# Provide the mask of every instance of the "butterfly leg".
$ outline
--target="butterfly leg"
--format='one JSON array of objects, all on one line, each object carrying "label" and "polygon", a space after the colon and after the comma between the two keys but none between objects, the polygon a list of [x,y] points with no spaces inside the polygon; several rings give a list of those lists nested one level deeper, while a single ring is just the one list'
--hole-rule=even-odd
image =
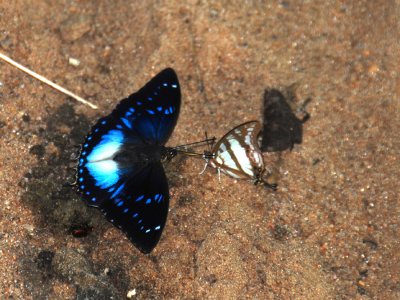
[{"label": "butterfly leg", "polygon": [[208,162],[207,162],[204,167],[204,169],[198,174],[201,175],[205,172],[205,171],[208,165]]}]

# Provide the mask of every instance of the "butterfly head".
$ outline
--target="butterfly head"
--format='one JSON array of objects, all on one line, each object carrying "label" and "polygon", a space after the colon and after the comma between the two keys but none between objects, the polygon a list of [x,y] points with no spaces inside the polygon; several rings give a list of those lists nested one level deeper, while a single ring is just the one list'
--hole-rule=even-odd
[{"label": "butterfly head", "polygon": [[204,151],[203,156],[202,154],[204,160],[205,159],[208,163],[211,159],[215,158],[215,154],[213,152],[209,151],[205,150],[207,151]]},{"label": "butterfly head", "polygon": [[177,155],[178,151],[176,148],[170,148],[166,147],[165,150],[165,152],[163,156],[163,161],[169,161]]}]

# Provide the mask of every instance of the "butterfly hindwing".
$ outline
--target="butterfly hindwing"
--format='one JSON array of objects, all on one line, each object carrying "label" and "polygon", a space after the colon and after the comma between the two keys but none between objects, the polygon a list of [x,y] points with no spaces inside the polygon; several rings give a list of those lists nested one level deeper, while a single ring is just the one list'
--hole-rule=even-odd
[{"label": "butterfly hindwing", "polygon": [[121,179],[121,171],[118,165],[113,159],[113,157],[123,145],[125,141],[125,135],[123,131],[115,129],[115,119],[111,116],[100,119],[92,129],[91,133],[87,137],[82,147],[78,162],[77,175],[77,189],[81,194],[86,203],[91,206],[97,207],[110,196],[108,195]]},{"label": "butterfly hindwing", "polygon": [[101,209],[109,221],[122,230],[135,245],[144,253],[149,253],[155,247],[159,240],[166,221],[169,204],[169,196],[167,180],[161,163],[154,163],[143,170],[138,176],[140,179],[136,181],[136,177],[130,178],[116,196],[110,201],[106,201],[101,205]]},{"label": "butterfly hindwing", "polygon": [[256,179],[260,176],[264,169],[264,164],[262,155],[257,142],[257,137],[260,131],[260,124],[256,120],[239,125],[230,131],[218,141],[213,150],[215,157],[212,161],[213,164],[222,171],[235,178],[239,178]]}]

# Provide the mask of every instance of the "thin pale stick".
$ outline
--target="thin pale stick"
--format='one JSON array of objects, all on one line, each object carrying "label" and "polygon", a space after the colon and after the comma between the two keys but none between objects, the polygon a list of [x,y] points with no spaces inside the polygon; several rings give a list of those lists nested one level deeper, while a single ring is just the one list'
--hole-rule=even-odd
[{"label": "thin pale stick", "polygon": [[1,53],[0,54],[0,58],[4,60],[6,62],[19,69],[33,77],[52,87],[57,90],[67,95],[84,104],[89,106],[94,109],[98,109],[99,108],[95,105],[84,99],[73,93],[58,85],[54,83],[42,76],[21,65],[5,55]]}]

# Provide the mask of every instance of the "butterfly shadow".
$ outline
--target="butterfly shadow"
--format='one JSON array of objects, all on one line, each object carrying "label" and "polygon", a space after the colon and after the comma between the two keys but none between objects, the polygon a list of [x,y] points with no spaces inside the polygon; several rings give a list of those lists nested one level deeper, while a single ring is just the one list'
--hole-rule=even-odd
[{"label": "butterfly shadow", "polygon": [[[262,132],[260,136],[260,147],[263,152],[275,152],[287,150],[292,150],[295,144],[301,144],[303,140],[303,125],[310,117],[309,113],[305,110],[312,98],[308,98],[301,103],[297,103],[296,91],[297,85],[294,84],[282,91],[273,88],[265,90],[263,101],[263,125]],[[301,119],[297,115],[298,113],[302,114]]]},{"label": "butterfly shadow", "polygon": [[[110,226],[99,211],[91,209],[82,203],[81,199],[70,187],[66,187],[65,183],[73,181],[74,173],[70,166],[77,163],[70,157],[76,156],[77,149],[72,145],[80,145],[90,125],[91,121],[83,114],[76,113],[73,107],[69,102],[51,111],[45,119],[45,126],[30,124],[30,134],[36,134],[41,142],[30,147],[30,154],[37,157],[37,164],[32,166],[19,182],[20,186],[24,191],[21,197],[22,203],[31,210],[34,217],[35,227],[31,240],[37,241],[24,250],[20,259],[22,274],[25,282],[32,287],[32,293],[40,298],[51,293],[51,280],[63,278],[63,274],[55,267],[52,258],[74,250],[70,248],[69,243],[80,243],[88,257],[98,248],[100,237],[105,230]],[[70,276],[66,281],[77,285],[78,293],[84,294],[96,291],[105,291],[111,295],[122,297],[124,292],[129,288],[129,279],[124,267],[115,255],[113,259],[110,251],[109,261],[103,263],[111,267],[111,276],[105,277],[101,274],[88,273],[88,277],[94,280],[93,288],[85,286],[84,282],[75,283],[78,277]],[[105,266],[100,265],[81,255],[82,260],[93,270],[100,269],[104,270]],[[53,240],[57,250],[47,243],[50,236]],[[69,260],[72,255],[66,255],[65,264],[75,263]],[[102,288],[106,282],[108,287],[107,291]],[[43,258],[49,267],[43,267]],[[34,246],[38,242],[42,244],[40,248]],[[84,233],[87,228],[92,229]],[[49,285],[49,289],[44,288]]]},{"label": "butterfly shadow", "polygon": [[37,157],[38,161],[36,165],[31,167],[21,180],[20,185],[24,190],[22,197],[23,204],[30,208],[33,213],[37,227],[43,230],[48,230],[55,236],[62,238],[66,234],[71,226],[76,226],[80,224],[89,224],[91,219],[97,217],[89,209],[81,205],[79,198],[72,189],[66,187],[65,183],[72,180],[73,170],[71,170],[71,162],[76,150],[72,145],[78,145],[83,138],[86,130],[89,126],[90,122],[84,115],[75,113],[73,106],[67,103],[62,105],[48,115],[45,121],[46,125],[43,127],[39,125],[34,131],[34,134],[39,135],[41,142],[30,147],[30,153]]}]

